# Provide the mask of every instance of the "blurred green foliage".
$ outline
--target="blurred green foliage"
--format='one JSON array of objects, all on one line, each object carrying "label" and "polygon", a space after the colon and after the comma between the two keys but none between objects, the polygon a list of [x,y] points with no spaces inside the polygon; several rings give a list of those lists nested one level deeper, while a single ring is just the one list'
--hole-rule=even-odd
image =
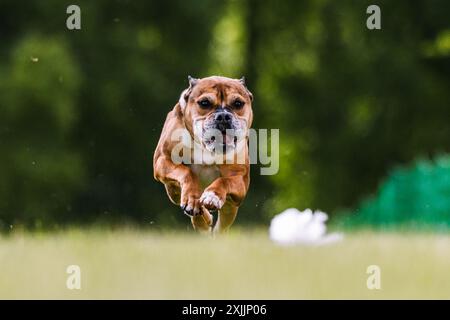
[{"label": "blurred green foliage", "polygon": [[162,185],[152,179],[152,156],[166,115],[187,85],[187,74],[199,77],[216,74],[232,77],[246,76],[248,85],[254,95],[255,128],[280,128],[280,172],[273,176],[260,176],[258,166],[253,166],[251,189],[237,221],[247,223],[262,223],[286,207],[312,207],[332,212],[353,205],[376,189],[377,184],[392,166],[409,162],[418,155],[428,157],[440,152],[449,152],[450,124],[450,45],[449,2],[444,0],[396,1],[378,1],[382,14],[382,30],[369,31],[365,26],[369,1],[294,1],[256,0],[136,1],[126,0],[78,1],[82,16],[82,30],[72,32],[65,27],[66,9],[72,2],[55,0],[43,1],[3,0],[0,4],[0,222],[4,228],[17,224],[33,227],[49,227],[55,224],[134,221],[142,225],[164,226],[188,222],[177,208],[169,203]]},{"label": "blurred green foliage", "polygon": [[380,226],[407,225],[418,227],[442,226],[444,228],[450,227],[450,156],[441,156],[434,161],[422,160],[409,167],[394,170],[381,185],[376,195],[363,201],[357,209],[349,213],[345,213],[341,220],[342,225],[349,227],[360,226]]}]

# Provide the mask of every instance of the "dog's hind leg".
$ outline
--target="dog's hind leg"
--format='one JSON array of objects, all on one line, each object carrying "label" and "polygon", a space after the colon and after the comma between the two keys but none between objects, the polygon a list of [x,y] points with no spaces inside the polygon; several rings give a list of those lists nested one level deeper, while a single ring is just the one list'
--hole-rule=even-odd
[{"label": "dog's hind leg", "polygon": [[191,221],[193,226],[195,230],[200,232],[201,233],[210,233],[212,228],[213,220],[213,218],[209,211],[209,210],[202,206],[201,208],[202,212],[200,215],[196,215],[191,217]]},{"label": "dog's hind leg", "polygon": [[227,201],[219,211],[218,218],[217,222],[214,228],[214,233],[222,233],[228,231],[228,230],[233,223],[237,215],[238,209],[239,207]]}]

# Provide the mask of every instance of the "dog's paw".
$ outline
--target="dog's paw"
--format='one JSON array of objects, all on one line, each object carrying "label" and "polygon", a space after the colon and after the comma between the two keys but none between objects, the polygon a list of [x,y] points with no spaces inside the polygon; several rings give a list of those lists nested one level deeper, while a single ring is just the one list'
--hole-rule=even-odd
[{"label": "dog's paw", "polygon": [[200,207],[200,201],[198,200],[192,200],[187,204],[180,205],[181,208],[185,214],[191,217],[194,216],[199,215],[201,214]]},{"label": "dog's paw", "polygon": [[181,198],[180,202],[180,206],[184,213],[189,216],[193,216],[201,214],[200,207],[200,201],[199,199],[200,193],[199,189],[198,191],[194,188],[190,189],[186,188],[182,190]]},{"label": "dog's paw", "polygon": [[220,199],[220,197],[215,193],[211,191],[204,191],[200,198],[200,203],[206,207],[208,209],[213,210],[217,210],[223,207],[224,201]]}]

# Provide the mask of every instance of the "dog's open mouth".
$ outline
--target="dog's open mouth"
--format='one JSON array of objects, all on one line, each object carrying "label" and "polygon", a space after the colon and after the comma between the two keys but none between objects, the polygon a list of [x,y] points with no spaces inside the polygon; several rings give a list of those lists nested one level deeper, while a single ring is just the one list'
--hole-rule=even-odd
[{"label": "dog's open mouth", "polygon": [[203,140],[207,148],[211,151],[218,151],[227,152],[228,150],[236,148],[238,140],[238,136],[235,134],[235,130],[229,129],[225,131],[213,130],[204,130],[203,136]]},{"label": "dog's open mouth", "polygon": [[[236,145],[237,141],[237,136],[233,135],[229,135],[224,132],[221,133],[222,139],[220,143],[220,144],[229,145]],[[211,143],[213,143],[216,141],[216,137],[214,136],[213,135],[210,139]]]}]

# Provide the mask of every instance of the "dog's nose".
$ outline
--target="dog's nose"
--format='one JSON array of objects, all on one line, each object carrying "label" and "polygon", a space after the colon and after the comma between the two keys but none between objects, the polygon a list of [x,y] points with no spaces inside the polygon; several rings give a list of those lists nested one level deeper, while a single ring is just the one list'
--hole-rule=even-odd
[{"label": "dog's nose", "polygon": [[217,112],[214,116],[214,120],[218,129],[221,131],[225,131],[227,129],[231,129],[232,127],[232,116],[227,112]]},{"label": "dog's nose", "polygon": [[219,112],[215,114],[214,118],[215,122],[226,123],[231,123],[231,119],[232,121],[231,115],[227,112]]},{"label": "dog's nose", "polygon": [[214,117],[214,121],[218,122],[222,122],[226,123],[230,122],[231,124],[231,117],[229,113],[227,112],[217,112]]}]

